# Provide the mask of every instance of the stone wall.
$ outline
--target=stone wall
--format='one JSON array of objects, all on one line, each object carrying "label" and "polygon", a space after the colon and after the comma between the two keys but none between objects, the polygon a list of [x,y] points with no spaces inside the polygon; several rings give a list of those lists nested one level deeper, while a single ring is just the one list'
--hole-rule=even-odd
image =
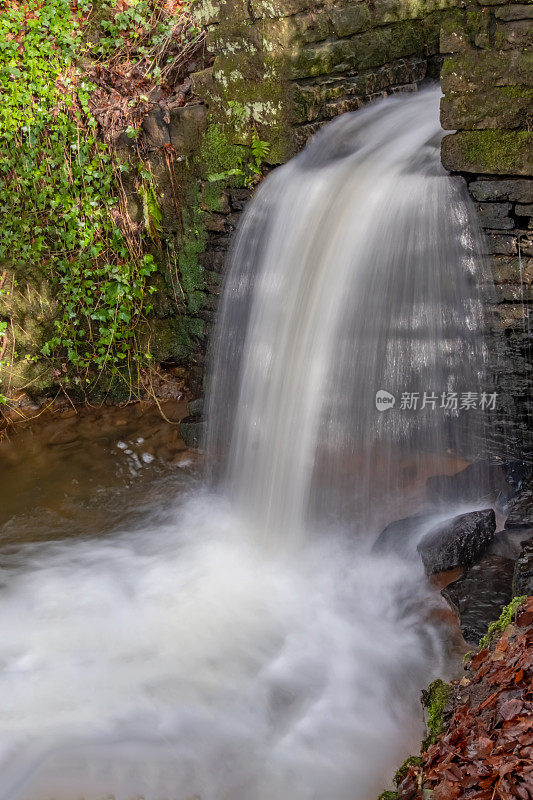
[{"label": "stone wall", "polygon": [[215,54],[214,68],[195,77],[195,88],[205,99],[216,122],[230,132],[234,141],[246,143],[251,125],[271,146],[270,161],[280,164],[296,152],[320,124],[387,93],[413,89],[424,77],[438,75],[439,32],[443,21],[458,0],[360,0],[356,2],[334,2],[326,0],[222,0],[218,3],[205,0],[198,7],[198,18],[208,31],[209,45]]},{"label": "stone wall", "polygon": [[[441,25],[458,0],[359,0],[355,2],[333,2],[324,0],[202,0],[196,10],[197,20],[208,31],[208,45],[215,57],[213,67],[192,75],[195,94],[202,101],[206,114],[203,142],[198,145],[199,177],[205,189],[218,198],[214,210],[202,203],[205,249],[198,258],[206,277],[206,304],[197,314],[205,326],[188,360],[197,389],[204,365],[205,349],[216,307],[226,252],[245,197],[251,194],[233,175],[239,163],[247,160],[254,137],[268,143],[267,167],[275,167],[294,155],[321,125],[343,113],[391,93],[413,91],[427,77],[437,77],[440,71],[439,40]],[[155,354],[163,358],[163,347]]]},{"label": "stone wall", "polygon": [[[471,3],[462,9],[451,12],[444,24],[441,36],[441,52],[445,55],[441,80],[444,95],[441,106],[441,121],[444,129],[457,131],[445,137],[442,144],[442,161],[447,170],[463,175],[478,211],[495,282],[496,294],[491,320],[494,337],[494,370],[498,375],[498,387],[507,413],[501,421],[501,434],[523,455],[532,453],[532,401],[531,322],[533,298],[533,114],[533,5],[487,0],[484,4]],[[498,343],[502,331],[508,348],[507,358]]]}]

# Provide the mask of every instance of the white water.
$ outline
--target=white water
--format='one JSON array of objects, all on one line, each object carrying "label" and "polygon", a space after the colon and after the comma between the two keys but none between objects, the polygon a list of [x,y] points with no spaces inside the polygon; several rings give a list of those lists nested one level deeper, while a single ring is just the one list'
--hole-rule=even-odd
[{"label": "white water", "polygon": [[[332,480],[347,443],[371,459],[373,438],[404,443],[420,431],[414,423],[382,426],[372,405],[376,386],[397,356],[394,328],[379,332],[389,309],[397,322],[423,317],[416,345],[402,346],[402,368],[411,361],[414,375],[423,367],[448,379],[465,355],[461,334],[478,326],[464,273],[472,245],[459,246],[451,234],[467,235],[464,205],[442,173],[421,179],[416,169],[438,170],[437,92],[387,102],[338,123],[323,135],[325,166],[311,150],[267,180],[252,205],[239,240],[225,296],[212,395],[211,451],[230,454],[224,489],[183,500],[169,519],[154,519],[142,528],[105,539],[43,545],[6,564],[0,579],[0,800],[144,797],[148,800],[288,800],[373,800],[421,737],[420,689],[442,666],[439,628],[428,617],[433,603],[418,564],[370,554],[369,530],[359,522],[356,537],[346,536],[339,516],[328,526],[310,513],[310,495],[327,505],[345,494],[346,486]],[[431,236],[442,229],[447,237],[439,297],[444,312],[428,334],[430,292],[422,292],[413,311],[411,289],[399,314],[389,300],[378,322],[359,305],[357,285],[364,287],[370,267],[387,272],[392,264],[371,255],[394,247],[393,263],[402,275],[384,275],[385,285],[407,285],[413,263],[420,282],[426,255],[437,248]],[[363,487],[367,503],[379,508],[386,497],[371,489],[371,472],[364,459],[358,473],[349,472],[349,491]],[[426,420],[421,429],[425,445],[443,446],[443,429]],[[356,392],[358,426],[345,408],[350,392],[364,382],[367,395]],[[373,334],[367,340],[344,312],[351,304]],[[326,449],[337,466],[323,480],[317,466]],[[445,339],[459,347],[459,360],[450,345],[443,370],[439,348]],[[386,450],[387,486],[395,469],[392,451]],[[347,158],[330,159],[332,148],[345,147]],[[396,239],[399,224],[409,225],[410,235]],[[354,149],[369,147],[368,158],[354,158]],[[461,299],[449,282],[452,276],[465,292]],[[267,227],[248,226],[256,213]],[[443,329],[451,311],[451,338]],[[406,201],[409,215],[396,211]],[[437,180],[439,190],[423,191]],[[354,365],[350,352],[363,354]],[[437,269],[434,258],[424,269]]]}]

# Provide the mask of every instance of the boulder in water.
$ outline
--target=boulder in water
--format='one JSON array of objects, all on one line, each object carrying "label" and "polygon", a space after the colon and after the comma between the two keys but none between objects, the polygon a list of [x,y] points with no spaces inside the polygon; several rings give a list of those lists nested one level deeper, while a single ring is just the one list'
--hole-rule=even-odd
[{"label": "boulder in water", "polygon": [[495,514],[493,508],[459,515],[433,528],[420,542],[417,547],[426,571],[429,575],[459,567],[469,567],[477,561],[485,552],[493,539],[496,527]]},{"label": "boulder in water", "polygon": [[509,603],[513,596],[513,582],[514,564],[512,560],[496,555],[489,555],[469,570],[465,574],[442,590],[442,594],[458,615],[463,636],[467,643],[477,645],[481,637],[485,634],[490,623],[498,619],[505,605]]},{"label": "boulder in water", "polygon": [[184,418],[179,425],[179,431],[180,435],[187,447],[197,449],[202,445],[204,438],[206,427],[206,423],[200,415],[192,415]]},{"label": "boulder in water", "polygon": [[522,543],[522,549],[518,558],[515,564],[512,588],[513,596],[533,595],[533,538],[530,538]]},{"label": "boulder in water", "polygon": [[457,473],[450,475],[439,475],[428,478],[426,484],[426,491],[428,499],[435,504],[462,502],[468,503],[493,502],[498,497],[506,501],[513,493],[512,486],[508,480],[502,464],[488,461],[480,461],[474,463]]}]

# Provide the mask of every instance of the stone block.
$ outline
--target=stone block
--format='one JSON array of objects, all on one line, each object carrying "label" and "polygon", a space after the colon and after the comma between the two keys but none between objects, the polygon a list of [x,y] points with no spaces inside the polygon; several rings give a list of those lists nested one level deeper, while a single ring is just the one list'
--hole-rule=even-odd
[{"label": "stone block", "polygon": [[490,180],[475,180],[469,184],[469,190],[475,199],[482,201],[500,200],[501,201],[515,201],[521,203],[533,203],[533,179],[522,179]]},{"label": "stone block", "polygon": [[495,17],[504,21],[511,21],[527,19],[533,19],[533,4],[525,5],[527,4],[515,4],[513,5],[505,5],[495,9]]},{"label": "stone block", "polygon": [[533,258],[524,258],[520,260],[517,256],[494,256],[491,261],[492,276],[495,284],[512,283],[516,284],[521,282],[527,284],[533,284]]},{"label": "stone block", "polygon": [[311,43],[325,40],[329,36],[330,30],[328,20],[325,14],[320,10],[315,10],[308,13],[296,15],[282,21],[290,24],[290,35],[293,42]]},{"label": "stone block", "polygon": [[495,255],[512,255],[517,254],[517,237],[512,235],[488,233],[486,237],[487,245],[487,253]]},{"label": "stone block", "polygon": [[494,33],[494,39],[495,47],[502,50],[517,49],[524,49],[533,46],[533,32],[530,20],[517,20],[498,24]]},{"label": "stone block", "polygon": [[515,212],[517,216],[529,217],[533,217],[533,203],[529,204],[517,204],[515,207]]},{"label": "stone block", "polygon": [[176,151],[188,153],[194,151],[198,146],[202,134],[206,127],[208,114],[207,108],[202,104],[198,104],[175,109],[170,112],[170,119],[169,132],[170,142]]},{"label": "stone block", "polygon": [[493,202],[489,203],[481,203],[477,205],[478,213],[480,222],[483,228],[498,230],[509,230],[514,228],[514,220],[509,216],[511,208],[511,203],[502,203]]},{"label": "stone block", "polygon": [[480,51],[470,50],[457,55],[452,55],[445,59],[442,70],[441,81],[442,90],[446,95],[450,92],[473,92],[484,86],[489,92],[496,86],[504,86],[509,87],[518,86],[533,87],[533,51]]},{"label": "stone block", "polygon": [[464,52],[469,49],[469,39],[465,31],[460,29],[456,29],[448,30],[443,27],[440,33],[439,49],[442,54],[452,54]]},{"label": "stone block", "polygon": [[155,109],[146,116],[142,124],[142,129],[144,133],[146,144],[149,149],[158,149],[170,143],[170,139],[169,128],[164,115],[160,109]]},{"label": "stone block", "polygon": [[533,133],[528,131],[512,131],[485,130],[481,131],[463,131],[443,137],[441,148],[442,162],[446,169],[453,171],[505,175],[511,174],[530,176],[533,172]]},{"label": "stone block", "polygon": [[533,89],[526,87],[494,87],[490,89],[459,93],[450,91],[441,99],[441,124],[446,130],[504,129],[509,130],[527,128],[532,117]]},{"label": "stone block", "polygon": [[369,6],[363,1],[340,8],[336,8],[329,11],[329,15],[335,34],[340,37],[345,37],[368,29],[371,24],[371,20]]}]

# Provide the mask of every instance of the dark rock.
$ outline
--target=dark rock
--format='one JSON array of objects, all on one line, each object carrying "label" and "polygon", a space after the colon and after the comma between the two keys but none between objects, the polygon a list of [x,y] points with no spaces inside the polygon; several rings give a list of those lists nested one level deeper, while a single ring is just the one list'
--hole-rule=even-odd
[{"label": "dark rock", "polygon": [[187,404],[187,408],[189,416],[200,416],[203,414],[204,402],[204,398],[202,397],[191,401]]},{"label": "dark rock", "polygon": [[459,515],[433,528],[422,540],[417,547],[427,574],[433,574],[446,571],[458,567],[471,567],[487,549],[493,538],[496,526],[494,509],[487,509]]},{"label": "dark rock", "polygon": [[512,560],[496,555],[489,555],[458,579],[440,592],[458,615],[464,639],[470,644],[477,644],[480,638],[485,634],[490,623],[498,619],[504,606],[509,603],[513,595],[512,589],[514,565]]},{"label": "dark rock", "polygon": [[472,503],[483,502],[490,503],[502,493],[507,497],[511,496],[512,492],[501,464],[487,461],[480,461],[472,464],[461,471],[452,475],[439,475],[428,478],[426,485],[427,498],[434,503],[446,504],[458,502]]},{"label": "dark rock", "polygon": [[142,124],[142,128],[145,134],[147,147],[150,149],[158,149],[170,143],[170,138],[168,126],[165,121],[164,115],[162,111],[157,109],[151,112],[144,120]]},{"label": "dark rock", "polygon": [[179,434],[187,446],[187,447],[197,449],[202,446],[206,430],[206,422],[198,415],[185,417],[180,423],[179,428]]},{"label": "dark rock", "polygon": [[512,236],[508,234],[499,234],[491,233],[487,235],[488,253],[496,255],[512,255],[517,253],[517,241],[516,236]]},{"label": "dark rock", "polygon": [[514,221],[510,218],[509,214],[511,207],[511,203],[505,203],[492,202],[488,203],[480,203],[478,206],[479,219],[482,227],[490,229],[506,230],[514,228]]},{"label": "dark rock", "polygon": [[197,147],[203,132],[206,126],[208,113],[207,108],[203,105],[199,105],[184,106],[172,110],[170,114],[170,124],[169,133],[171,144],[177,152],[192,152]]},{"label": "dark rock", "polygon": [[533,481],[530,481],[523,486],[513,498],[508,502],[508,516],[505,523],[505,528],[526,528],[533,527]]},{"label": "dark rock", "polygon": [[507,483],[516,491],[522,489],[533,477],[533,464],[518,460],[505,461],[502,466]]},{"label": "dark rock", "polygon": [[522,542],[522,548],[518,558],[515,564],[512,586],[512,590],[513,596],[533,595],[533,537]]},{"label": "dark rock", "polygon": [[435,514],[422,514],[395,521],[389,524],[380,534],[373,547],[373,552],[378,553],[390,553],[406,557],[413,557],[416,553],[416,546],[421,537],[426,534],[435,518]]},{"label": "dark rock", "polygon": [[516,201],[523,203],[533,202],[533,180],[526,178],[522,179],[492,180],[477,180],[469,184],[469,190],[476,200],[483,201],[502,200]]}]

